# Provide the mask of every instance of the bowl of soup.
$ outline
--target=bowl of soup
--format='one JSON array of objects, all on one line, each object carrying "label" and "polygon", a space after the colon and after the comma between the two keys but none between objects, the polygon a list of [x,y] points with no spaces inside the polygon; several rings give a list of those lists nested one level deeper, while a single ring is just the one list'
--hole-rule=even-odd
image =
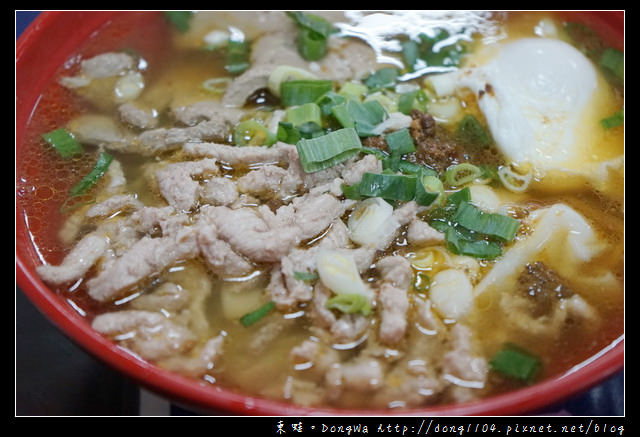
[{"label": "bowl of soup", "polygon": [[200,410],[259,415],[352,414],[520,415],[576,395],[624,368],[624,14],[616,12],[368,11],[134,11],[44,12],[21,36],[16,45],[16,274],[18,286],[51,321],[92,355],[158,393]]}]

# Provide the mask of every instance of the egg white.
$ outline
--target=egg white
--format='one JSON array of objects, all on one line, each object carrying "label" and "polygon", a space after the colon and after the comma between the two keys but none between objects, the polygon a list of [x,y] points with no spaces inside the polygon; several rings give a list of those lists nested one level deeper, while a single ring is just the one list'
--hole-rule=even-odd
[{"label": "egg white", "polygon": [[599,121],[618,110],[611,92],[592,62],[573,46],[559,39],[533,37],[502,41],[487,47],[469,58],[466,68],[431,79],[436,92],[440,97],[466,87],[476,95],[478,104],[497,145],[508,161],[520,168],[534,170],[537,181],[581,178],[597,175],[596,167],[620,157],[623,153],[620,147],[611,147],[611,142]]}]

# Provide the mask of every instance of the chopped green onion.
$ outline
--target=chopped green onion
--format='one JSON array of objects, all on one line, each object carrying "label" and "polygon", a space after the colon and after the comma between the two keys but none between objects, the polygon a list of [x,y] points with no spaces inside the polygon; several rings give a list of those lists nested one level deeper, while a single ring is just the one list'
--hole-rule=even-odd
[{"label": "chopped green onion", "polygon": [[492,370],[499,372],[509,377],[528,383],[532,381],[542,365],[540,359],[522,348],[512,344],[506,344],[503,348],[496,353],[490,362]]},{"label": "chopped green onion", "polygon": [[440,197],[444,195],[444,189],[442,181],[437,177],[429,174],[425,174],[418,177],[416,186],[415,201],[420,205],[425,206],[429,206]]},{"label": "chopped green onion", "polygon": [[511,166],[507,165],[500,167],[497,171],[498,176],[500,180],[504,187],[513,192],[524,192],[529,186],[532,180],[533,176],[530,172],[526,174],[522,174],[518,173],[511,169]]},{"label": "chopped green onion", "polygon": [[101,152],[93,168],[81,181],[71,188],[69,195],[72,197],[83,195],[93,187],[104,174],[107,170],[113,158],[112,156],[104,152]]},{"label": "chopped green onion", "polygon": [[294,277],[295,279],[307,282],[311,282],[316,280],[320,277],[317,273],[307,272],[295,271],[294,273]]},{"label": "chopped green onion", "polygon": [[316,103],[307,103],[299,106],[290,107],[286,112],[286,119],[296,127],[311,122],[321,126],[322,122],[321,108]]},{"label": "chopped green onion", "polygon": [[413,40],[407,40],[402,43],[402,56],[404,63],[409,71],[414,71],[418,65],[419,56],[420,56],[418,43]]},{"label": "chopped green onion", "polygon": [[303,59],[311,61],[321,60],[326,54],[328,45],[326,37],[309,29],[303,28],[298,31],[297,43],[298,51]]},{"label": "chopped green onion", "polygon": [[615,113],[611,116],[601,120],[601,124],[605,129],[609,129],[620,126],[624,124],[624,109],[621,109]]},{"label": "chopped green onion", "polygon": [[190,21],[192,17],[192,11],[164,11],[164,15],[173,26],[179,31],[183,33],[187,31],[190,25]]},{"label": "chopped green onion", "polygon": [[624,52],[616,49],[610,48],[606,48],[602,53],[600,60],[600,65],[605,68],[612,73],[619,79],[624,82]]},{"label": "chopped green onion", "polygon": [[353,200],[359,200],[363,199],[363,195],[360,192],[360,182],[350,185],[342,184],[341,189],[345,198]]},{"label": "chopped green onion", "polygon": [[298,12],[286,12],[297,24],[298,28],[297,44],[299,53],[304,59],[312,61],[318,60],[326,55],[329,36],[338,30],[328,21],[324,18],[314,14]]},{"label": "chopped green onion", "polygon": [[316,80],[317,78],[314,74],[300,68],[286,65],[282,65],[275,68],[268,78],[268,83],[267,87],[272,94],[279,97],[280,96],[281,84],[293,80]]},{"label": "chopped green onion", "polygon": [[333,106],[331,110],[333,115],[343,127],[353,127],[357,132],[359,136],[371,136],[375,135],[373,131],[375,127],[382,122],[386,118],[387,114],[385,110],[378,101],[359,102],[352,100],[347,100],[346,102]]},{"label": "chopped green onion", "polygon": [[447,200],[447,204],[457,206],[462,202],[469,202],[471,199],[471,193],[469,188],[466,187],[453,193],[448,196]]},{"label": "chopped green onion", "polygon": [[415,291],[424,292],[429,290],[431,284],[431,280],[427,273],[419,271],[416,274],[413,286]]},{"label": "chopped green onion", "polygon": [[464,185],[473,181],[481,177],[483,173],[480,168],[470,163],[461,163],[448,168],[445,172],[445,180],[449,186],[456,187]]},{"label": "chopped green onion", "polygon": [[332,23],[320,16],[313,14],[296,11],[294,12],[286,12],[286,14],[296,22],[300,26],[313,31],[327,38],[333,33],[335,33],[338,29],[334,27]]},{"label": "chopped green onion", "polygon": [[277,135],[277,139],[288,144],[296,144],[302,137],[300,131],[290,123],[284,122],[280,122],[278,126]]},{"label": "chopped green onion", "polygon": [[409,201],[414,199],[416,191],[416,175],[388,174],[364,173],[360,185],[360,194],[367,197],[380,197],[387,200]]},{"label": "chopped green onion", "polygon": [[385,67],[378,70],[367,77],[364,81],[364,83],[369,89],[374,90],[392,88],[396,85],[398,76],[398,70],[393,67]]},{"label": "chopped green onion", "polygon": [[437,172],[433,169],[429,167],[422,165],[414,163],[401,159],[397,164],[397,170],[405,174],[426,175],[437,176]]},{"label": "chopped green onion", "polygon": [[453,218],[453,221],[466,228],[472,231],[498,238],[504,241],[511,241],[515,237],[516,233],[520,226],[520,222],[512,217],[495,213],[487,213],[467,202],[461,202]]},{"label": "chopped green onion", "polygon": [[478,146],[484,148],[488,147],[493,142],[489,133],[476,117],[470,114],[467,114],[458,125],[457,130],[457,136],[464,144],[469,145]]},{"label": "chopped green onion", "polygon": [[416,151],[416,149],[408,128],[404,128],[396,131],[389,134],[385,135],[385,140],[390,151],[391,155],[402,155],[412,153]]},{"label": "chopped green onion", "polygon": [[344,161],[360,152],[362,145],[358,136],[355,130],[351,128],[346,128],[331,132],[325,135],[309,139],[301,139],[296,145],[303,170],[308,173],[318,171]]},{"label": "chopped green onion", "polygon": [[282,82],[280,86],[280,96],[282,106],[287,107],[301,105],[306,103],[315,102],[321,97],[333,89],[333,83],[329,80],[292,80],[290,81]]},{"label": "chopped green onion", "polygon": [[232,79],[228,77],[224,77],[220,78],[212,78],[205,80],[202,84],[203,89],[214,94],[223,94],[228,86]]},{"label": "chopped green onion", "polygon": [[447,244],[447,248],[454,254],[471,256],[482,259],[494,259],[502,254],[502,249],[499,243],[482,238],[482,236],[460,227],[444,221],[434,220],[429,223],[433,228],[445,234],[445,240]]},{"label": "chopped green onion", "polygon": [[371,306],[366,296],[356,293],[340,293],[327,300],[325,306],[329,309],[335,309],[348,314],[360,313],[366,316],[371,313]]},{"label": "chopped green onion", "polygon": [[68,159],[77,156],[82,155],[84,152],[82,145],[77,141],[73,135],[64,129],[60,128],[42,135],[42,138],[53,147],[62,158]]},{"label": "chopped green onion", "polygon": [[316,100],[315,102],[320,108],[323,116],[327,116],[331,115],[332,108],[337,105],[344,103],[347,99],[345,97],[331,90],[327,92]]},{"label": "chopped green onion", "polygon": [[373,147],[367,147],[363,146],[362,151],[363,153],[367,154],[371,154],[373,155],[380,160],[383,160],[389,157],[387,153],[380,149]]},{"label": "chopped green onion", "polygon": [[227,45],[227,56],[225,70],[231,74],[237,75],[243,72],[248,68],[250,64],[249,62],[250,46],[247,41],[230,39]]},{"label": "chopped green onion", "polygon": [[255,323],[264,317],[272,310],[275,308],[275,303],[271,301],[256,310],[249,313],[241,317],[240,322],[246,327],[253,325]]},{"label": "chopped green onion", "polygon": [[343,84],[338,92],[338,94],[346,98],[350,98],[358,101],[362,99],[368,90],[367,86],[363,84],[354,82],[347,82]]},{"label": "chopped green onion", "polygon": [[239,123],[235,128],[233,135],[233,142],[238,146],[263,146],[261,145],[269,146],[273,144],[277,141],[277,136],[271,132],[259,122],[257,120],[251,119]]},{"label": "chopped green onion", "polygon": [[405,93],[401,93],[398,98],[398,111],[408,116],[414,108],[422,112],[426,112],[429,99],[427,95],[424,90],[420,89],[419,90],[411,91]]},{"label": "chopped green onion", "polygon": [[460,38],[456,35],[452,35],[444,29],[435,29],[436,32],[434,36],[428,36],[423,33],[419,35],[417,40],[409,40],[402,43],[402,57],[407,70],[411,72],[420,70],[426,67],[457,67],[460,63],[465,50]]}]

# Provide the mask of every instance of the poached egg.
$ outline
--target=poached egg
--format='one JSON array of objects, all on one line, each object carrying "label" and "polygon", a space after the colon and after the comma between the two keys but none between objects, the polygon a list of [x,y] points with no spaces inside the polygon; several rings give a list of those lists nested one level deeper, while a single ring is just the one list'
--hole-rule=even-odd
[{"label": "poached egg", "polygon": [[488,46],[470,58],[466,68],[431,78],[437,96],[443,97],[465,87],[473,92],[498,148],[517,167],[533,171],[538,180],[557,179],[559,175],[582,176],[594,174],[594,167],[622,155],[622,151],[611,146],[599,121],[617,110],[611,91],[590,60],[570,44],[558,39],[532,37],[502,42]]}]

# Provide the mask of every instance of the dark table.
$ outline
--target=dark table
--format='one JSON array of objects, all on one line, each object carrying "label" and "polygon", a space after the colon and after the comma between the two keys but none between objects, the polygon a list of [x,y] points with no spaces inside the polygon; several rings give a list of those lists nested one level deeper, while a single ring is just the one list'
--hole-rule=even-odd
[{"label": "dark table", "polygon": [[[103,364],[78,347],[63,334],[37,310],[16,286],[16,333],[15,382],[16,404],[15,412],[17,416],[127,416],[148,415],[197,415],[195,413],[173,404],[141,388],[126,377]],[[548,415],[601,416],[624,416],[624,371],[617,374],[582,395],[533,414]],[[38,14],[38,11],[16,11],[16,39]]]}]

